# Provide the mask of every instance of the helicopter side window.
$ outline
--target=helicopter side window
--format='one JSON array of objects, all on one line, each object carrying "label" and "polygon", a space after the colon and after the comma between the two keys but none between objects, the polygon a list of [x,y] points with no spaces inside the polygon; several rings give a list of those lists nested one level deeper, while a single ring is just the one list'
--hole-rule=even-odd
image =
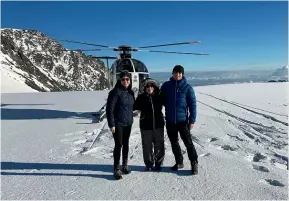
[{"label": "helicopter side window", "polygon": [[132,59],[135,69],[136,72],[148,72],[148,71],[145,65],[141,62],[137,60],[133,59]]}]

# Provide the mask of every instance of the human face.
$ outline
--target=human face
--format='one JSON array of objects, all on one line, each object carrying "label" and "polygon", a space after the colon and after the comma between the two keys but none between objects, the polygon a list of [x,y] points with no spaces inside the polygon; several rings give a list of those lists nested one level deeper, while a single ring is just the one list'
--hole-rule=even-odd
[{"label": "human face", "polygon": [[148,85],[147,87],[146,85],[146,91],[148,94],[152,94],[154,91],[154,87],[152,85]]},{"label": "human face", "polygon": [[180,72],[175,72],[174,70],[173,74],[173,78],[176,80],[181,80],[183,78],[183,74]]},{"label": "human face", "polygon": [[121,83],[124,87],[128,88],[128,87],[130,84],[130,78],[126,76],[121,78]]}]

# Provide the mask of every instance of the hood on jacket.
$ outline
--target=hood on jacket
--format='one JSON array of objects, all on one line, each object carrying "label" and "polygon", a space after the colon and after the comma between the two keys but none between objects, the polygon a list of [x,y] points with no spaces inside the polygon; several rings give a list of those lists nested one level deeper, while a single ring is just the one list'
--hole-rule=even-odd
[{"label": "hood on jacket", "polygon": [[157,81],[151,78],[148,78],[144,80],[142,84],[143,90],[145,93],[146,91],[146,86],[151,85],[155,86],[154,87],[154,92],[157,93],[160,91],[159,84]]}]

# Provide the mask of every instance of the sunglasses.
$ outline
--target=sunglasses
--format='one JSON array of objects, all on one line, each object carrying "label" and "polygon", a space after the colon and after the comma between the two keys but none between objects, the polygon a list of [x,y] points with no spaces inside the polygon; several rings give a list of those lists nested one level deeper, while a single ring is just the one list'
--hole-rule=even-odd
[{"label": "sunglasses", "polygon": [[150,87],[154,88],[154,85],[147,85],[146,88],[150,88]]},{"label": "sunglasses", "polygon": [[131,80],[128,78],[122,78],[121,81],[127,81],[127,82]]}]

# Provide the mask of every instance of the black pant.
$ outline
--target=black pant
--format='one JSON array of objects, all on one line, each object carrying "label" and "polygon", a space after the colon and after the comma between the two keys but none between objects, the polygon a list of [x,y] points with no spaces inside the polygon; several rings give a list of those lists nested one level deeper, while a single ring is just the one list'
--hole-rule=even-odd
[{"label": "black pant", "polygon": [[129,126],[120,127],[116,127],[115,129],[115,133],[113,133],[115,144],[113,155],[114,155],[114,165],[115,167],[119,165],[120,161],[121,149],[122,149],[123,162],[128,159],[129,145],[129,139],[132,125]]},{"label": "black pant", "polygon": [[192,163],[194,161],[198,162],[198,156],[193,143],[192,140],[190,132],[188,123],[187,122],[173,123],[168,122],[166,123],[167,133],[171,143],[173,153],[177,164],[183,164],[183,158],[180,146],[178,140],[178,131],[186,147],[189,159]]},{"label": "black pant", "polygon": [[160,129],[152,130],[141,130],[142,145],[143,151],[143,157],[146,167],[151,168],[155,165],[156,166],[161,166],[163,163],[164,158],[165,154],[164,135],[164,128],[158,128]]}]

